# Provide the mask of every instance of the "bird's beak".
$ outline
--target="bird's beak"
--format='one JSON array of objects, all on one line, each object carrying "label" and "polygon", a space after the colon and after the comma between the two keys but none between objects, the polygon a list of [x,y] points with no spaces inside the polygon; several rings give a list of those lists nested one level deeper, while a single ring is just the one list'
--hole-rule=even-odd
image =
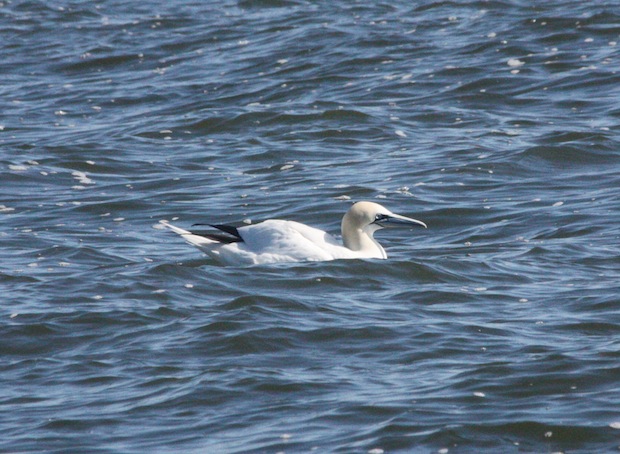
[{"label": "bird's beak", "polygon": [[423,222],[418,220],[395,214],[392,213],[384,216],[381,220],[375,221],[382,227],[389,227],[412,226],[421,226],[427,229],[427,225]]}]

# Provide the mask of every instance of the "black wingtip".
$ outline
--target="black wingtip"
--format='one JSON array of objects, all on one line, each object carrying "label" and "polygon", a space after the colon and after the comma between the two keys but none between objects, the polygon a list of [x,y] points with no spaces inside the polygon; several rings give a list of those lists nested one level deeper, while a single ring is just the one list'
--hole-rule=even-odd
[{"label": "black wingtip", "polygon": [[215,224],[211,224],[197,223],[192,225],[192,227],[197,226],[209,226],[219,230],[223,232],[228,235],[217,234],[217,233],[196,232],[192,232],[192,233],[220,242],[227,244],[237,242],[243,242],[243,239],[239,233],[237,227],[227,225]]},{"label": "black wingtip", "polygon": [[242,239],[238,231],[237,227],[227,225],[215,224],[208,224],[212,227],[222,231],[237,238],[241,241],[242,241]]}]

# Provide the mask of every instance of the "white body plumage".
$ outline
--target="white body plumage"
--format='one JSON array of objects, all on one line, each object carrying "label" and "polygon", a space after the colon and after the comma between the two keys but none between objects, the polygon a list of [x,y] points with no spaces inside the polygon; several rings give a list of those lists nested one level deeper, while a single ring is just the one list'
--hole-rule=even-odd
[{"label": "white body plumage", "polygon": [[270,220],[237,228],[225,226],[213,226],[226,232],[228,236],[217,234],[197,234],[162,221],[164,225],[181,236],[188,242],[223,264],[232,265],[247,265],[282,262],[323,261],[339,259],[360,259],[367,258],[386,259],[387,255],[384,249],[373,237],[375,231],[388,226],[426,226],[423,222],[395,214],[378,204],[371,202],[358,202],[352,206],[343,218],[341,227],[342,231],[343,244],[324,231],[294,221],[278,220]]}]

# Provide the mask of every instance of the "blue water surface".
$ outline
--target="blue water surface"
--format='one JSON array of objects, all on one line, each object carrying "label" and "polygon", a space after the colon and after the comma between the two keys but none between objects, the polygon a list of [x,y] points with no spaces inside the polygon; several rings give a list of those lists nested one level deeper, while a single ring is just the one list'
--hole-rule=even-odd
[{"label": "blue water surface", "polygon": [[[620,8],[616,2],[557,0],[534,2],[511,0],[332,2],[272,0],[211,2],[11,1],[0,3],[0,245],[2,250],[0,328],[0,452],[31,452],[412,453],[617,452],[620,447],[620,124]],[[378,232],[389,260],[359,260],[246,267],[221,267],[157,223],[164,218],[186,228],[197,222],[242,224],[275,217],[307,223],[338,235],[342,214],[357,200],[371,200],[428,223],[429,229]]]}]

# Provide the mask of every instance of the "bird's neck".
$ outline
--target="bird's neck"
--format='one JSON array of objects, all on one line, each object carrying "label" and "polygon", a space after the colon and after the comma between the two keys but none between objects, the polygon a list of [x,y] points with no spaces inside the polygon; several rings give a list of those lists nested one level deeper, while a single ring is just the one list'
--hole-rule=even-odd
[{"label": "bird's neck", "polygon": [[367,232],[362,229],[351,229],[344,225],[343,224],[342,232],[343,244],[349,249],[363,254],[368,257],[386,258],[386,253],[382,247],[374,238],[372,234]]}]

